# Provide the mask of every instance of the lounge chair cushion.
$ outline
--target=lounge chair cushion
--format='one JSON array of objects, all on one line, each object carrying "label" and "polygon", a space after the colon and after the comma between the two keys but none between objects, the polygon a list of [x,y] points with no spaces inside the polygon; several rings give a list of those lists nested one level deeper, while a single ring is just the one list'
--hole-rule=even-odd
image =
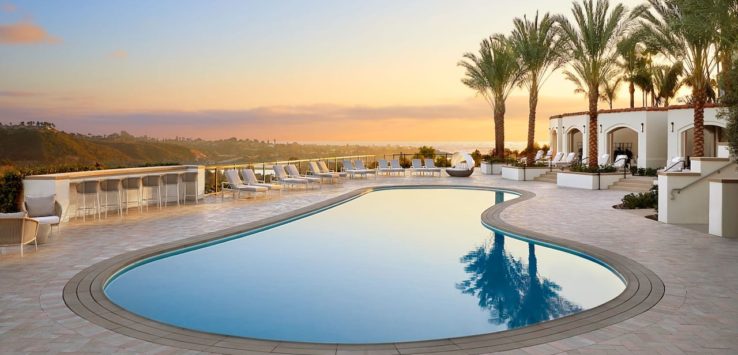
[{"label": "lounge chair cushion", "polygon": [[26,217],[26,212],[17,212],[15,213],[0,213],[0,219],[15,219],[22,218]]},{"label": "lounge chair cushion", "polygon": [[34,197],[25,197],[25,203],[29,218],[30,217],[36,217],[55,216],[55,195],[48,195],[50,196]]},{"label": "lounge chair cushion", "polygon": [[60,220],[59,217],[55,216],[45,216],[43,217],[33,217],[32,219],[36,220],[40,224],[47,224],[54,225],[59,224]]}]

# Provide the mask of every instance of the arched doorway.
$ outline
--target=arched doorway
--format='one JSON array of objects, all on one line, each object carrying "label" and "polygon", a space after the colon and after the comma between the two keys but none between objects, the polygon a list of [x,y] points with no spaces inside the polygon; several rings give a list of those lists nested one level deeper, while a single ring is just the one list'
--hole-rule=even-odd
[{"label": "arched doorway", "polygon": [[[719,143],[727,142],[725,130],[723,127],[714,125],[704,125],[704,157],[713,157],[717,156],[717,147]],[[694,156],[694,127],[682,132],[682,156]]]},{"label": "arched doorway", "polygon": [[626,127],[620,127],[612,130],[607,133],[608,153],[610,156],[610,161],[613,162],[617,155],[627,155],[631,157],[631,165],[638,161],[638,132],[632,128]]},{"label": "arched doorway", "polygon": [[568,152],[573,152],[581,155],[583,148],[583,136],[582,131],[576,128],[573,128],[567,132],[567,144]]},{"label": "arched doorway", "polygon": [[558,137],[556,129],[552,129],[551,131],[550,140],[550,149],[553,154],[557,153],[558,151]]}]

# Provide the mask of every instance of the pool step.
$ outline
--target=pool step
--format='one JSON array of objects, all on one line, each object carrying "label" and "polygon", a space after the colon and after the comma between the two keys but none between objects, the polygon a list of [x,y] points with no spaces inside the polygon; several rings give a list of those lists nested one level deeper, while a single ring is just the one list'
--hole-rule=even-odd
[{"label": "pool step", "polygon": [[631,192],[646,192],[650,190],[653,185],[653,183],[656,179],[653,177],[631,177],[633,176],[623,179],[622,178],[617,182],[609,187],[609,189],[626,191]]},{"label": "pool step", "polygon": [[557,171],[555,170],[553,171],[547,172],[544,174],[533,179],[536,181],[547,182],[556,184],[557,182]]}]

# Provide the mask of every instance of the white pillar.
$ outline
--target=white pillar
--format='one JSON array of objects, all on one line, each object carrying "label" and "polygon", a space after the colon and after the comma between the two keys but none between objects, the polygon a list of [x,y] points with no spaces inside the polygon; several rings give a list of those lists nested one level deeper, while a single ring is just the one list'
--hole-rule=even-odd
[{"label": "white pillar", "polygon": [[735,214],[738,209],[738,179],[716,179],[709,182],[709,233],[716,236],[738,238],[738,218],[735,218]]}]

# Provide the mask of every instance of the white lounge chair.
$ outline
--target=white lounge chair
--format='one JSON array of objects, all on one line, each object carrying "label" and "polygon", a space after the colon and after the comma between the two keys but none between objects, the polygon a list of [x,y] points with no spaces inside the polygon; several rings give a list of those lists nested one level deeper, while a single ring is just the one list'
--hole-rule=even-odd
[{"label": "white lounge chair", "polygon": [[357,174],[364,177],[368,174],[368,171],[364,170],[356,169],[353,164],[349,159],[344,159],[343,162],[343,169],[345,173],[347,173],[350,178],[354,178]]},{"label": "white lounge chair", "polygon": [[340,176],[338,173],[326,172],[322,172],[317,162],[308,162],[309,170],[312,176],[320,178],[321,182],[325,179],[332,183],[340,181]]},{"label": "white lounge chair", "polygon": [[680,172],[684,170],[685,166],[685,158],[683,157],[676,157],[669,161],[666,166],[662,171],[665,172]]},{"label": "white lounge chair", "polygon": [[411,164],[412,164],[411,169],[411,176],[413,173],[423,175],[426,173],[426,170],[422,163],[420,159],[412,159]]},{"label": "white lounge chair", "polygon": [[606,153],[602,155],[601,155],[598,160],[598,165],[603,166],[603,165],[607,165],[609,162],[610,155]]},{"label": "white lounge chair", "polygon": [[613,162],[612,166],[617,169],[624,168],[628,158],[627,155],[617,155],[614,161]]},{"label": "white lounge chair", "polygon": [[269,189],[265,187],[261,186],[252,186],[244,184],[240,177],[235,169],[229,169],[224,171],[224,174],[226,178],[226,181],[222,182],[221,191],[222,193],[221,198],[223,198],[226,190],[232,191],[235,199],[236,195],[239,199],[242,192],[248,192],[253,194],[260,193],[258,192],[264,193],[265,197]]},{"label": "white lounge chair", "polygon": [[335,170],[330,170],[325,162],[326,161],[319,161],[317,162],[321,172],[324,173],[335,173],[339,175],[339,177],[347,177],[347,173],[343,172],[333,171]]},{"label": "white lounge chair", "polygon": [[377,168],[376,170],[378,175],[382,174],[389,175],[392,173],[391,168],[388,163],[387,160],[383,159],[378,159],[377,162]]},{"label": "white lounge chair", "polygon": [[549,165],[550,167],[554,166],[564,158],[564,154],[563,152],[559,152],[549,161]]},{"label": "white lounge chair", "polygon": [[542,160],[549,161],[550,161],[552,157],[553,151],[552,149],[549,149],[546,153]]},{"label": "white lounge chair", "polygon": [[394,159],[390,161],[390,163],[391,169],[395,172],[400,173],[400,172],[404,175],[402,176],[406,175],[406,169],[401,166],[399,162],[399,159]]},{"label": "white lounge chair", "polygon": [[290,164],[286,166],[286,169],[287,173],[290,178],[297,178],[306,179],[308,182],[308,187],[310,183],[315,184],[317,184],[320,188],[322,179],[319,177],[314,177],[302,175],[299,172],[299,171],[295,165]]},{"label": "white lounge chair", "polygon": [[307,179],[290,177],[286,171],[284,166],[280,164],[273,165],[273,169],[275,173],[275,177],[278,183],[284,186],[288,187],[292,187],[302,185],[307,189],[310,183]]},{"label": "white lounge chair", "polygon": [[438,176],[441,177],[442,169],[438,167],[435,166],[434,161],[433,159],[427,158],[425,160],[424,158],[425,167],[426,171],[430,173],[433,175],[438,172]]},{"label": "white lounge chair", "polygon": [[270,190],[279,190],[281,193],[282,185],[276,184],[267,183],[263,181],[259,181],[252,169],[245,168],[241,170],[241,174],[243,178],[245,183],[250,186],[258,186],[265,187]]},{"label": "white lounge chair", "polygon": [[[539,150],[536,153],[535,157],[534,155],[534,162],[538,162],[539,160],[543,159],[544,152],[543,150]],[[527,157],[524,157],[519,160],[520,163],[524,163],[527,162]]]},{"label": "white lounge chair", "polygon": [[373,174],[376,178],[376,170],[371,169],[367,169],[364,165],[362,160],[355,160],[354,163],[355,169],[358,171],[362,171],[366,173],[367,174]]},{"label": "white lounge chair", "polygon": [[562,168],[567,167],[573,164],[575,160],[576,156],[576,153],[572,152],[570,152],[564,159],[556,163],[556,166]]}]

